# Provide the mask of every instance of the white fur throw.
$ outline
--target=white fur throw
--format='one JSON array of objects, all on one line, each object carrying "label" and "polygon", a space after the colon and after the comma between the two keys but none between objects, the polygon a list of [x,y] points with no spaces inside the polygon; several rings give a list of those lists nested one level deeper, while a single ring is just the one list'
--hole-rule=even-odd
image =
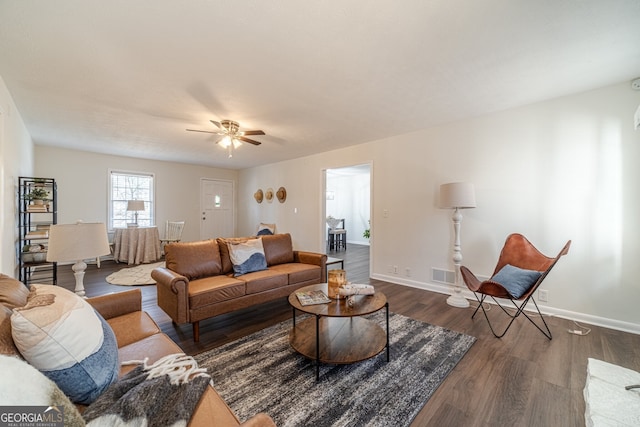
[{"label": "white fur throw", "polygon": [[84,421],[76,408],[56,384],[35,368],[24,361],[15,357],[0,355],[0,372],[2,372],[2,379],[0,383],[0,402],[5,406],[54,406],[64,410],[64,426],[85,426]]}]

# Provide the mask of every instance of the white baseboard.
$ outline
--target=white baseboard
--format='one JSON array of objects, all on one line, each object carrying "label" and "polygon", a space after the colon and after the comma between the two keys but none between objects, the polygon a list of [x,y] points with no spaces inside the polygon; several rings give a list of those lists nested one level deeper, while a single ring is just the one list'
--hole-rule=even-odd
[{"label": "white baseboard", "polygon": [[[562,318],[578,322],[607,328],[636,334],[640,334],[640,324],[639,324],[601,317],[588,314],[561,309],[541,304],[536,300],[541,312],[546,315]],[[420,282],[397,276],[380,274],[372,274],[371,278],[374,279],[392,283],[421,289],[438,293],[449,295],[451,294],[450,285]],[[462,295],[467,299],[473,302],[478,302],[472,292],[465,288],[462,291]],[[486,302],[494,303],[489,298]]]}]

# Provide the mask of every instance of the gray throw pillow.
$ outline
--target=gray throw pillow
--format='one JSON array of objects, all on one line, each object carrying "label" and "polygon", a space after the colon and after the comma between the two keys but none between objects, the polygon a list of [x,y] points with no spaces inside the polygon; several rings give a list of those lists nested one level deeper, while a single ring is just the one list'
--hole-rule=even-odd
[{"label": "gray throw pillow", "polygon": [[523,295],[534,285],[541,275],[542,273],[538,271],[523,269],[507,264],[491,278],[491,280],[501,284],[511,295],[514,299],[518,299]]}]

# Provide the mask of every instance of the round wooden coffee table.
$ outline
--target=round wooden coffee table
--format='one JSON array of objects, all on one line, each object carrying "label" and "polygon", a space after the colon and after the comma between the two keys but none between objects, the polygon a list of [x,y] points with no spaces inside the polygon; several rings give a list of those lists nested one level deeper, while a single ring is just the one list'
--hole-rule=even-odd
[{"label": "round wooden coffee table", "polygon": [[[372,358],[386,348],[387,361],[389,361],[389,312],[387,298],[382,292],[376,292],[372,295],[356,295],[353,308],[347,304],[346,299],[333,300],[329,303],[302,306],[295,293],[301,291],[322,290],[326,296],[329,286],[325,283],[301,288],[291,293],[288,300],[293,309],[293,327],[289,335],[292,348],[306,357],[316,361],[316,379],[319,379],[319,363],[342,364],[349,364]],[[379,324],[362,316],[376,312],[386,307],[386,333]],[[313,315],[300,322],[296,322],[296,311]]]}]

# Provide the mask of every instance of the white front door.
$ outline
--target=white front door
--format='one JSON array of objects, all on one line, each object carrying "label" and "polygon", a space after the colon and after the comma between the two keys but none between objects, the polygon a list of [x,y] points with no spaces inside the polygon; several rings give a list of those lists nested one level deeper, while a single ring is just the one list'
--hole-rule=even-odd
[{"label": "white front door", "polygon": [[201,219],[200,236],[202,240],[220,237],[233,237],[235,234],[235,222],[233,181],[229,181],[206,179],[201,179]]}]

